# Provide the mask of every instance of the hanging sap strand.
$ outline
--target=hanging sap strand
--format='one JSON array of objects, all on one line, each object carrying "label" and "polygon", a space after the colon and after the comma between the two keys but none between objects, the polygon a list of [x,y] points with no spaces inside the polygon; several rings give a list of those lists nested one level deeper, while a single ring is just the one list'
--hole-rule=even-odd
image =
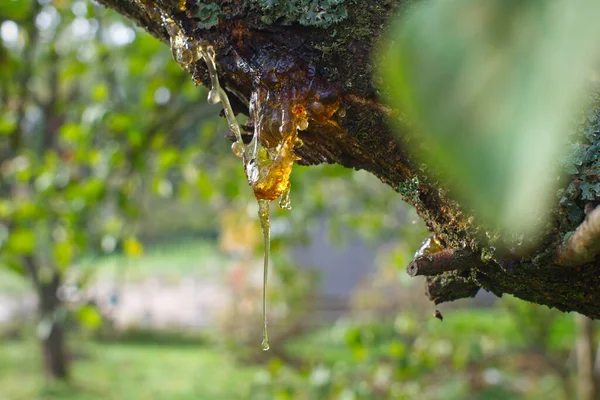
[{"label": "hanging sap strand", "polygon": [[258,202],[259,209],[258,213],[264,238],[263,305],[263,350],[268,350],[266,287],[269,267],[270,249],[270,221],[269,208],[270,202],[279,198],[279,205],[282,209],[291,210],[290,195],[290,178],[294,162],[299,159],[294,150],[302,146],[302,141],[298,136],[298,131],[308,130],[309,120],[336,131],[344,130],[335,121],[346,112],[340,108],[341,101],[337,91],[319,81],[313,68],[300,68],[292,61],[288,59],[276,60],[271,67],[261,64],[253,77],[254,84],[249,103],[249,117],[248,125],[254,127],[252,140],[247,145],[243,143],[240,126],[231,107],[227,94],[220,84],[217,69],[215,50],[207,41],[187,37],[173,19],[163,14],[162,19],[170,38],[171,51],[176,62],[184,69],[191,72],[196,62],[202,60],[206,64],[211,84],[207,102],[213,104],[222,103],[224,112],[229,128],[234,134],[236,139],[232,146],[233,153],[242,159],[247,179]]},{"label": "hanging sap strand", "polygon": [[266,288],[269,268],[270,244],[270,214],[269,210],[270,202],[265,200],[258,200],[259,209],[258,213],[264,240],[264,248],[263,281],[262,303],[263,305],[262,309],[263,317],[263,339],[261,345],[263,351],[267,351],[270,347],[268,338],[267,319],[267,309]]}]

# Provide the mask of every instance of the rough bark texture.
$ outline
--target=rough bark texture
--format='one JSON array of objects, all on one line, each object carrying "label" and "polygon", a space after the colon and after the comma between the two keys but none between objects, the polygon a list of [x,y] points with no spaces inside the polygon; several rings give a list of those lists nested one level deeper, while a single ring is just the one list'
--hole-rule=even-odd
[{"label": "rough bark texture", "polygon": [[[408,202],[414,206],[433,234],[449,249],[459,249],[482,261],[468,264],[460,273],[448,272],[428,278],[429,293],[435,292],[434,301],[440,302],[473,295],[480,287],[499,295],[508,293],[529,301],[568,311],[577,311],[593,318],[600,318],[600,296],[596,293],[600,283],[600,266],[595,261],[581,266],[560,265],[555,254],[568,233],[573,232],[584,219],[585,199],[596,202],[594,193],[582,185],[598,179],[595,155],[576,164],[576,171],[561,194],[550,223],[543,227],[544,239],[534,246],[521,244],[500,250],[502,241],[487,233],[468,212],[450,198],[443,184],[427,176],[407,151],[406,141],[401,132],[393,135],[388,125],[388,118],[399,113],[381,104],[373,62],[373,52],[389,18],[406,7],[408,0],[347,0],[341,5],[330,6],[328,1],[319,1],[323,17],[310,20],[288,10],[289,5],[268,7],[269,2],[262,0],[219,0],[195,2],[190,0],[98,0],[137,23],[162,41],[169,43],[163,16],[171,17],[190,38],[206,40],[214,46],[221,84],[229,91],[236,112],[248,113],[247,99],[266,76],[270,77],[269,84],[292,82],[297,85],[310,77],[318,77],[321,92],[337,96],[346,112],[334,125],[327,121],[311,121],[308,131],[300,133],[305,146],[298,150],[299,164],[337,163],[349,168],[368,170],[396,190]],[[575,136],[584,150],[596,145],[598,129],[590,126],[590,120],[581,122],[588,133],[583,140]],[[209,83],[203,62],[197,62],[192,71],[196,80]],[[293,0],[285,4],[300,3]]]}]

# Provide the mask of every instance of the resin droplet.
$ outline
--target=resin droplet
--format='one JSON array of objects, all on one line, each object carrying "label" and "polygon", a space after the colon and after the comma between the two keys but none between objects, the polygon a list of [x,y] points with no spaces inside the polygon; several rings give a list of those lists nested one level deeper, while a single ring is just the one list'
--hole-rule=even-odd
[{"label": "resin droplet", "polygon": [[263,333],[262,348],[264,351],[269,350],[270,346],[269,346],[267,326],[267,299],[266,295],[268,271],[270,251],[270,219],[269,208],[270,202],[266,200],[259,200],[258,202],[259,208],[258,213],[264,240],[264,254],[263,277]]},{"label": "resin droplet", "polygon": [[428,255],[434,254],[443,250],[445,247],[441,240],[436,234],[431,235],[423,241],[420,247],[417,251],[414,256],[415,258],[423,256]]},{"label": "resin droplet", "polygon": [[187,66],[193,62],[194,60],[193,56],[191,51],[186,48],[182,47],[183,48],[178,48],[176,54],[176,61],[181,64]]},{"label": "resin droplet", "polygon": [[343,118],[346,116],[346,110],[344,108],[340,108],[338,111],[338,115]]},{"label": "resin droplet", "polygon": [[238,157],[243,157],[244,151],[244,147],[243,143],[237,142],[237,141],[233,143],[231,148],[233,153]]},{"label": "resin droplet", "polygon": [[219,103],[220,99],[219,94],[214,88],[209,91],[208,98],[207,100],[209,104],[215,104]]},{"label": "resin droplet", "polygon": [[264,337],[262,342],[261,345],[263,351],[268,351],[270,348],[269,341],[268,343],[268,338]]},{"label": "resin droplet", "polygon": [[304,130],[308,129],[309,124],[307,119],[301,119],[298,124],[298,129],[304,131]]}]

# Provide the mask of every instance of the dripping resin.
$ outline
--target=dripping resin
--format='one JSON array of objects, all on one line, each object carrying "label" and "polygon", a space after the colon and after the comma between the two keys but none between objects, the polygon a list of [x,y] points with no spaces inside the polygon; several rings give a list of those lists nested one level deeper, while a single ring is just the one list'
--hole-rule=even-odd
[{"label": "dripping resin", "polygon": [[256,73],[254,86],[249,101],[249,118],[248,125],[253,126],[253,137],[249,144],[244,144],[239,124],[232,109],[225,90],[220,85],[214,48],[206,41],[188,38],[174,20],[164,15],[162,19],[170,38],[171,51],[176,62],[185,70],[191,71],[196,62],[202,61],[206,64],[211,84],[207,102],[212,104],[221,103],[229,128],[235,134],[235,141],[232,145],[232,152],[242,159],[247,179],[257,200],[259,208],[258,213],[264,240],[263,290],[262,301],[263,334],[262,349],[269,350],[267,326],[267,306],[266,291],[270,254],[270,202],[280,198],[279,204],[282,209],[290,210],[290,178],[294,162],[299,159],[295,153],[295,149],[303,145],[298,136],[298,131],[307,130],[312,120],[323,126],[341,129],[332,118],[340,106],[341,101],[336,91],[321,89],[315,83],[314,69],[301,70],[292,62],[284,60],[276,60],[272,66],[263,65],[261,71]]}]

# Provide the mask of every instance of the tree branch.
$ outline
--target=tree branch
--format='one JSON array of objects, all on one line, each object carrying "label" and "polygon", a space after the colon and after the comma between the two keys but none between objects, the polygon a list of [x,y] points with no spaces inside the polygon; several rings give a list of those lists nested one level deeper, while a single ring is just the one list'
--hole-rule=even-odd
[{"label": "tree branch", "polygon": [[17,109],[17,114],[15,127],[13,131],[10,135],[10,148],[13,154],[19,151],[23,140],[23,136],[22,127],[25,116],[26,106],[31,94],[28,86],[31,78],[34,61],[35,52],[38,41],[38,32],[35,25],[34,20],[41,6],[35,1],[34,5],[24,23],[27,36],[27,40],[23,50],[22,62],[23,66],[18,80],[19,102]]},{"label": "tree branch", "polygon": [[[496,246],[493,231],[483,225],[451,197],[443,181],[427,174],[431,169],[419,164],[407,150],[406,127],[397,126],[393,133],[388,125],[389,118],[399,116],[399,110],[391,110],[381,105],[379,97],[387,89],[377,82],[374,50],[389,17],[412,2],[405,0],[344,1],[348,16],[343,21],[325,29],[277,20],[271,23],[264,23],[265,10],[248,0],[212,0],[220,13],[217,21],[208,30],[197,16],[198,7],[205,2],[170,0],[98,0],[103,4],[130,18],[165,43],[169,39],[163,14],[175,23],[189,42],[208,42],[215,48],[217,69],[221,86],[240,99],[235,110],[247,114],[243,99],[248,99],[259,88],[278,94],[284,91],[302,93],[308,88],[327,97],[336,97],[343,112],[321,120],[310,120],[308,129],[299,133],[304,145],[296,151],[301,164],[337,163],[345,167],[369,171],[402,195],[403,199],[412,204],[431,232],[443,240],[447,248],[462,249],[474,255],[469,261],[457,262],[415,260],[414,274],[433,274],[437,271],[458,270],[463,272],[443,272],[427,280],[429,297],[438,302],[473,296],[482,287],[498,295],[509,293],[525,300],[569,311],[575,311],[600,319],[600,297],[597,293],[600,282],[599,268],[550,268],[555,265],[592,260],[598,251],[595,239],[598,226],[590,216],[586,226],[576,231],[558,263],[555,256],[557,239],[573,228],[571,217],[581,211],[560,203],[544,228],[541,241],[528,247],[527,237],[522,246],[493,252],[486,264],[478,261],[482,249]],[[200,61],[187,67],[195,81],[207,84],[209,80],[204,63]],[[580,199],[573,193],[572,206],[577,209]],[[585,257],[577,248],[583,242]],[[588,164],[578,167],[581,172]]]}]

